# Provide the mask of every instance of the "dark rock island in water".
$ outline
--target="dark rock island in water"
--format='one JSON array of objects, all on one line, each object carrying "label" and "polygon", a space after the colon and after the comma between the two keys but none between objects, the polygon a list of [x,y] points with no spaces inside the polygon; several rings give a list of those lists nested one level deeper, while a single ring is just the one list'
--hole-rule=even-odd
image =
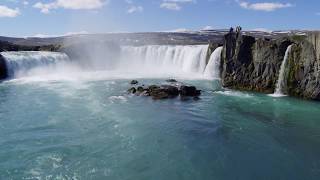
[{"label": "dark rock island in water", "polygon": [[[151,85],[145,88],[141,86],[135,87],[131,87],[128,91],[128,93],[134,94],[140,96],[149,96],[153,98],[155,100],[165,99],[178,97],[179,96],[183,99],[185,99],[189,97],[199,97],[201,94],[201,90],[198,90],[195,86],[191,86],[176,84],[172,84],[168,85]],[[175,80],[171,79],[170,82],[178,82]],[[133,80],[134,82],[138,82],[139,81]],[[132,84],[132,83],[133,82],[129,83]]]}]

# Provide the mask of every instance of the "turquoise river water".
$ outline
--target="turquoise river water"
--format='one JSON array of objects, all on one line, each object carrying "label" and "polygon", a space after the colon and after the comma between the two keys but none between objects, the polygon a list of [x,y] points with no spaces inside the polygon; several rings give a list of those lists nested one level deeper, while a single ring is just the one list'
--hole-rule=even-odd
[{"label": "turquoise river water", "polygon": [[[186,83],[192,84],[203,90],[200,100],[181,101],[179,98],[167,100],[155,101],[150,98],[128,95],[125,91],[130,87],[129,80],[124,79],[71,81],[27,81],[11,80],[0,84],[0,180],[17,179],[84,179],[137,180],[259,180],[281,179],[286,180],[320,180],[320,103],[287,97],[274,98],[267,95],[248,92],[241,92],[221,89],[218,81],[198,80],[180,80]],[[137,79],[145,84],[161,84],[166,79]]]}]

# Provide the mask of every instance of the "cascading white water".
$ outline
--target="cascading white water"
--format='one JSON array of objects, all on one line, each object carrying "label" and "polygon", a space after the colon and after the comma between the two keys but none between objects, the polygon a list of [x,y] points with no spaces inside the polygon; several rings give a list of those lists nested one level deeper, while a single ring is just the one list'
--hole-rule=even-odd
[{"label": "cascading white water", "polygon": [[41,69],[55,68],[58,65],[65,62],[69,62],[69,59],[67,55],[63,53],[56,52],[36,51],[19,51],[15,52],[1,52],[1,54],[5,59],[9,77],[19,77],[28,75],[31,72]]},{"label": "cascading white water", "polygon": [[219,47],[214,50],[214,51],[211,55],[208,63],[205,69],[204,74],[205,77],[215,79],[220,79],[220,73],[221,55],[223,48],[224,47]]},{"label": "cascading white water", "polygon": [[[222,47],[217,48],[213,53],[207,67],[207,57],[208,45],[189,45],[183,46],[152,45],[148,46],[123,46],[116,52],[110,52],[107,48],[103,53],[92,50],[85,52],[80,51],[85,59],[73,59],[70,61],[68,56],[64,53],[50,52],[21,51],[17,52],[2,52],[1,54],[4,58],[6,62],[9,77],[22,79],[39,80],[76,79],[100,79],[143,78],[171,78],[194,79],[208,79],[219,78],[219,64]],[[104,55],[110,53],[115,55],[108,57]],[[91,64],[98,64],[98,66],[88,66]],[[91,56],[86,56],[87,52]]]},{"label": "cascading white water", "polygon": [[122,47],[122,56],[120,66],[119,68],[123,67],[127,67],[131,69],[154,73],[160,72],[164,74],[188,73],[202,75],[205,69],[206,65],[206,60],[208,45],[199,45],[177,46],[166,46],[152,45],[150,46],[142,46],[136,47],[128,46]]},{"label": "cascading white water", "polygon": [[286,68],[289,54],[291,51],[292,45],[288,46],[288,47],[285,53],[285,55],[283,61],[281,65],[280,71],[277,83],[276,88],[274,95],[275,96],[282,96],[284,95],[283,91],[286,86]]}]

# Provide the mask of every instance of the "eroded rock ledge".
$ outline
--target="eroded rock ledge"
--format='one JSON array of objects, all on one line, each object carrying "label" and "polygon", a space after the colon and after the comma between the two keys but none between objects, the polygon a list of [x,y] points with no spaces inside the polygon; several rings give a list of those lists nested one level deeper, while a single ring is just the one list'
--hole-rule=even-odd
[{"label": "eroded rock ledge", "polygon": [[286,50],[289,45],[293,44],[291,52],[289,53],[288,64],[286,68],[287,83],[285,91],[288,95],[310,99],[320,100],[320,90],[319,75],[320,65],[319,61],[320,53],[320,40],[319,42],[320,33],[316,32],[309,32],[308,34],[300,36],[295,35],[279,39],[256,38],[251,36],[239,35],[232,33],[225,35],[224,47],[222,55],[222,60],[221,74],[223,86],[234,89],[255,91],[267,93],[273,93],[277,82],[282,61],[283,61]]}]

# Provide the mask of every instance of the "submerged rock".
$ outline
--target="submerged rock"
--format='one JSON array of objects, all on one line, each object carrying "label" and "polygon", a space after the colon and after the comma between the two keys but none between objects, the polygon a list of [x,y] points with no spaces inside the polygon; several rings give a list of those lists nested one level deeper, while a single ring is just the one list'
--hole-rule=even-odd
[{"label": "submerged rock", "polygon": [[164,91],[158,90],[153,92],[149,95],[151,95],[153,99],[157,100],[158,99],[165,99],[169,98],[169,94]]},{"label": "submerged rock", "polygon": [[128,92],[128,93],[135,94],[137,91],[135,87],[133,87],[129,89]]},{"label": "submerged rock", "polygon": [[194,86],[184,86],[184,85],[180,87],[180,95],[183,96],[199,96],[201,95],[201,91],[196,89],[196,87]]},{"label": "submerged rock", "polygon": [[173,98],[179,95],[179,91],[177,87],[169,85],[164,85],[160,86],[152,85],[151,87],[150,85],[148,89],[150,94],[153,98],[154,99],[160,99]]},{"label": "submerged rock", "polygon": [[166,82],[173,83],[179,82],[177,80],[173,79],[169,79],[167,80],[166,81]]},{"label": "submerged rock", "polygon": [[139,83],[137,80],[133,80],[129,83],[132,85],[135,85]]},{"label": "submerged rock", "polygon": [[146,90],[141,86],[139,86],[138,88],[137,86],[137,90],[140,94],[141,93]]},{"label": "submerged rock", "polygon": [[161,86],[161,88],[162,89],[167,93],[168,93],[169,96],[175,97],[179,95],[179,89],[177,87],[169,85],[165,85]]}]

